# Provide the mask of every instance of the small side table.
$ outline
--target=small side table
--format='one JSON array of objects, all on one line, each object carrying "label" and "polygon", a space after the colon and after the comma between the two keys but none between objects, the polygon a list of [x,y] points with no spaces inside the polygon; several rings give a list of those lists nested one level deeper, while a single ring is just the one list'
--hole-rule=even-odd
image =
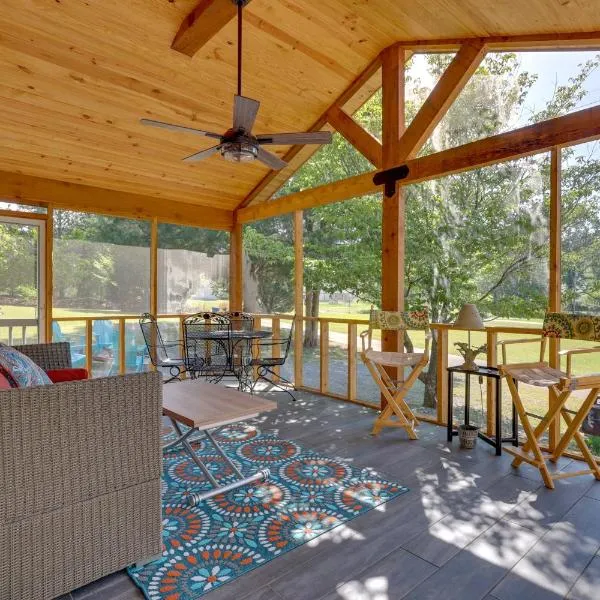
[{"label": "small side table", "polygon": [[501,404],[502,404],[501,383],[502,377],[497,368],[493,367],[482,366],[477,370],[467,369],[462,366],[454,366],[447,369],[448,375],[448,382],[447,417],[448,421],[447,428],[447,438],[448,442],[452,442],[452,437],[458,435],[458,431],[453,429],[453,379],[455,373],[461,373],[465,374],[465,425],[470,425],[470,380],[472,375],[495,379],[496,383],[495,406],[495,436],[491,437],[479,431],[478,437],[495,448],[497,457],[502,454],[502,442],[512,442],[513,446],[518,446],[518,425],[516,409],[514,404],[512,410],[512,435],[503,439],[501,433],[502,427]]}]

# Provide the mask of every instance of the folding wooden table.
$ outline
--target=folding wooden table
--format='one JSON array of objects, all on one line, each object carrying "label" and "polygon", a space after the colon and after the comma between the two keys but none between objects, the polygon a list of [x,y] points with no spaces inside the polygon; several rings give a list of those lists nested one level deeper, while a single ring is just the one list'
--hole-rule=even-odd
[{"label": "folding wooden table", "polygon": [[[257,417],[260,413],[277,408],[277,403],[258,396],[240,392],[235,389],[195,380],[173,383],[163,386],[163,415],[169,417],[178,436],[177,439],[164,446],[163,451],[170,450],[181,445],[204,474],[214,489],[204,492],[194,492],[188,489],[187,502],[193,506],[210,497],[259,481],[264,481],[270,476],[267,468],[252,474],[245,476],[230,459],[214,438],[214,434],[227,425]],[[191,446],[190,437],[199,432],[210,441],[216,451],[238,477],[234,482],[221,486]],[[188,427],[188,431],[183,431],[181,425]]]}]

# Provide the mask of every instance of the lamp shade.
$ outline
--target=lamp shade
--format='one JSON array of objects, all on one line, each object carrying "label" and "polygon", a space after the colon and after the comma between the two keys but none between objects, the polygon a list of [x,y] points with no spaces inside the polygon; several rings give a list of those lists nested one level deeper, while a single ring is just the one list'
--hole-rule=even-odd
[{"label": "lamp shade", "polygon": [[477,307],[473,304],[464,304],[460,311],[458,316],[454,323],[454,327],[469,330],[480,330],[485,328],[483,321]]}]

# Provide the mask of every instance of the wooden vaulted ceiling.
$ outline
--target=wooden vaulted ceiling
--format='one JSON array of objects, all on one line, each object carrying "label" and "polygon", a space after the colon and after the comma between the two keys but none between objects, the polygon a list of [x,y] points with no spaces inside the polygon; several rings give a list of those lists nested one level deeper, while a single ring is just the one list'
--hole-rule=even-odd
[{"label": "wooden vaulted ceiling", "polygon": [[[140,116],[223,132],[230,124],[236,77],[236,23],[229,22],[192,57],[170,48],[179,28],[200,0],[3,0],[0,15],[0,171],[152,197],[158,203],[177,201],[230,210],[240,207],[269,171],[260,164],[233,165],[216,156],[197,164],[182,164],[181,158],[213,143],[197,136],[146,127],[138,123]],[[246,10],[245,35],[244,94],[262,101],[255,132],[301,131],[311,127],[385,47],[400,41],[600,30],[600,12],[590,0],[355,0],[253,0]],[[275,151],[282,157],[290,148],[278,147]]]}]

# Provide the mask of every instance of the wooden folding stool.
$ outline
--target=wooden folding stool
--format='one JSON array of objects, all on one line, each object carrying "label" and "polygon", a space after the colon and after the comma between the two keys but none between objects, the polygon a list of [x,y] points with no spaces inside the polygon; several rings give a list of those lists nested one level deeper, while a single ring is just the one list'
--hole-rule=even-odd
[{"label": "wooden folding stool", "polygon": [[[377,435],[383,426],[402,427],[407,431],[410,439],[419,439],[415,429],[419,422],[405,400],[407,394],[428,362],[429,358],[429,339],[430,339],[428,314],[423,311],[395,312],[387,311],[376,311],[371,309],[369,329],[361,333],[362,347],[361,357],[375,381],[387,403],[374,423],[372,434]],[[419,329],[426,332],[424,351],[420,353],[394,352],[385,352],[377,351],[372,348],[372,334],[374,330],[406,331],[410,329]],[[396,380],[392,379],[385,368],[401,369],[403,375],[404,368],[411,367],[409,377]]]},{"label": "wooden folding stool", "polygon": [[[592,474],[600,481],[600,469],[580,432],[580,428],[600,393],[600,375],[572,377],[572,355],[600,352],[600,347],[575,349],[561,352],[567,359],[567,368],[566,372],[551,367],[544,360],[547,337],[593,341],[600,341],[600,317],[562,313],[547,313],[544,321],[539,362],[531,363],[503,364],[499,369],[505,377],[515,406],[519,415],[527,441],[520,449],[507,447],[506,451],[515,456],[512,465],[517,468],[523,461],[531,464],[539,469],[545,486],[550,489],[554,489],[554,480],[569,477],[587,474]],[[538,387],[548,388],[553,396],[546,413],[541,418],[526,411],[520,395],[517,382]],[[573,438],[590,469],[571,472],[553,474],[549,471],[546,459],[556,462],[565,451]],[[567,426],[556,447],[550,455],[546,455],[541,451],[540,440],[542,436],[556,420],[562,418]],[[587,394],[577,411],[567,409],[566,404],[573,392],[586,390]],[[510,340],[500,343],[503,347],[503,361],[506,362],[506,344],[533,342],[537,340]],[[531,425],[530,417],[539,418],[540,422],[535,428]]]}]

